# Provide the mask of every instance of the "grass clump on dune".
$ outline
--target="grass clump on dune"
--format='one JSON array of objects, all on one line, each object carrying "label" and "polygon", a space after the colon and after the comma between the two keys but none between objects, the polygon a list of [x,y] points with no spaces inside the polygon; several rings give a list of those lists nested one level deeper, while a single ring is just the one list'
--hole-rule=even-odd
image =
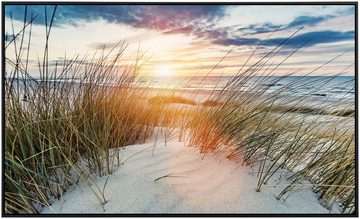
[{"label": "grass clump on dune", "polygon": [[230,96],[222,97],[220,102],[224,104],[199,109],[198,114],[190,123],[190,139],[191,145],[198,147],[202,153],[223,151],[225,149],[229,151],[228,158],[239,162],[257,167],[259,179],[256,188],[258,192],[265,186],[270,178],[283,169],[289,170],[288,176],[281,178],[288,187],[277,197],[284,199],[301,187],[307,181],[311,182],[326,206],[330,208],[335,201],[340,202],[345,212],[350,212],[354,210],[355,174],[355,133],[353,123],[353,117],[345,117],[341,114],[332,121],[328,121],[322,117],[322,113],[309,114],[299,110],[290,112],[271,108],[268,101],[275,97],[259,103],[257,96],[247,97],[238,95],[234,101],[241,103],[236,106],[225,104]]},{"label": "grass clump on dune", "polygon": [[[156,113],[150,111],[149,107],[132,97],[141,95],[145,96],[146,92],[133,89],[124,79],[128,76],[123,76],[117,82],[115,88],[101,85],[104,68],[95,65],[96,72],[83,72],[79,71],[80,77],[92,77],[91,80],[81,81],[54,82],[25,78],[11,82],[11,75],[8,79],[5,86],[7,95],[5,112],[6,118],[5,131],[6,135],[4,148],[5,152],[6,212],[36,212],[38,207],[33,206],[38,204],[48,206],[49,197],[60,197],[62,193],[70,185],[76,182],[78,178],[84,179],[88,177],[80,169],[82,165],[88,167],[89,173],[96,173],[101,176],[112,172],[113,159],[109,155],[109,149],[117,149],[136,142],[144,142],[147,137],[152,135],[156,117]],[[22,94],[18,93],[14,87],[25,85],[29,88],[26,102],[22,100]]]},{"label": "grass clump on dune", "polygon": [[207,100],[201,103],[202,106],[211,107],[217,106],[222,104],[218,101],[216,100]]},{"label": "grass clump on dune", "polygon": [[265,111],[270,110],[274,112],[296,113],[310,114],[313,115],[329,115],[345,117],[354,117],[355,115],[355,110],[353,109],[345,109],[335,110],[331,111],[317,107],[305,106],[277,105],[267,108],[264,109]]},{"label": "grass clump on dune", "polygon": [[[228,151],[228,158],[257,168],[258,182],[255,189],[260,192],[262,188],[266,186],[270,178],[278,176],[285,168],[288,172],[278,179],[288,186],[276,197],[283,200],[302,187],[302,185],[311,183],[325,206],[331,209],[335,202],[339,202],[344,212],[351,213],[355,210],[355,136],[353,112],[354,104],[351,100],[341,99],[335,102],[330,102],[318,109],[303,104],[312,101],[309,94],[327,85],[334,77],[323,81],[315,79],[309,81],[298,79],[287,84],[285,88],[299,89],[307,84],[312,83],[314,88],[306,95],[295,98],[285,94],[285,89],[271,90],[262,84],[274,84],[290,77],[292,73],[284,76],[275,78],[270,77],[297,49],[290,51],[286,57],[277,64],[273,59],[287,45],[283,43],[267,53],[252,65],[237,74],[214,100],[203,103],[196,116],[190,123],[190,144],[199,148],[202,153],[214,153]],[[324,67],[327,63],[304,74],[306,76]],[[245,93],[238,90],[245,85],[250,88]],[[334,119],[327,121],[322,115],[332,115]],[[351,106],[347,109],[338,110],[338,106]],[[265,68],[268,62],[276,63]]]},{"label": "grass clump on dune", "polygon": [[[28,54],[22,41],[18,44],[10,42],[7,49],[5,80],[5,143],[4,147],[5,155],[4,163],[5,167],[5,213],[37,213],[41,207],[50,205],[53,198],[59,198],[70,186],[81,181],[90,186],[101,204],[105,204],[107,200],[102,189],[91,183],[91,173],[101,176],[113,173],[115,158],[109,154],[111,149],[118,150],[122,147],[137,142],[142,142],[153,133],[157,115],[137,98],[140,97],[146,98],[147,90],[133,89],[140,66],[137,62],[127,69],[116,68],[127,45],[119,44],[112,49],[90,59],[82,58],[66,59],[61,63],[56,63],[54,68],[48,61],[49,49],[47,35],[43,61],[39,61],[40,78],[34,78],[27,70]],[[31,24],[21,33],[26,36],[31,36]],[[46,32],[50,34],[56,7],[55,7],[52,18]],[[15,53],[9,50],[14,47]],[[30,41],[26,47],[30,49]]]},{"label": "grass clump on dune", "polygon": [[179,96],[174,96],[175,95],[171,96],[156,96],[149,98],[148,102],[151,104],[159,105],[160,104],[177,104],[175,103],[182,104],[186,104],[196,106],[197,104],[194,100]]}]

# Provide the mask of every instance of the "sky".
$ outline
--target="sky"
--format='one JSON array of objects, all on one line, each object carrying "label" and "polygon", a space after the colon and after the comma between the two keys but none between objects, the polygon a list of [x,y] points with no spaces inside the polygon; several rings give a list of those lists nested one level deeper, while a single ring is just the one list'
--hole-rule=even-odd
[{"label": "sky", "polygon": [[[283,49],[267,64],[270,70],[281,64],[273,74],[282,75],[300,68],[297,74],[306,74],[342,53],[344,54],[326,66],[312,73],[312,75],[331,75],[341,73],[354,76],[355,7],[350,5],[287,5],[282,6],[268,5],[117,5],[58,5],[55,11],[53,25],[49,39],[49,58],[52,64],[61,62],[66,57],[84,56],[100,52],[104,49],[109,50],[119,42],[123,42],[126,47],[119,66],[131,65],[141,50],[142,70],[144,74],[170,76],[207,75],[210,71],[212,75],[235,75],[251,54],[255,51],[247,66],[254,63],[290,36],[295,33]],[[29,71],[34,75],[37,71],[36,65],[43,55],[46,32],[45,16],[49,25],[54,9],[54,5],[42,6],[28,5],[26,13],[26,22],[34,18],[31,30],[29,61]],[[5,5],[5,26],[6,46],[23,27],[25,15],[25,5]],[[6,49],[6,57],[13,58],[14,48],[13,43]],[[23,35],[26,46],[29,38],[29,25]],[[300,49],[284,61],[284,59],[302,45]],[[20,42],[21,34],[16,37],[16,42]],[[21,55],[26,58],[26,51]]]}]

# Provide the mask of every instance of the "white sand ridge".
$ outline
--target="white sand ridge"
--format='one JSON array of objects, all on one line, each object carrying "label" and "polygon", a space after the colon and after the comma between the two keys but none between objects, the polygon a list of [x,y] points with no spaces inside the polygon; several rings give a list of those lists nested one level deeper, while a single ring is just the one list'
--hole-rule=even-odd
[{"label": "white sand ridge", "polygon": [[[316,194],[312,192],[309,186],[304,189],[293,194],[285,201],[277,200],[276,197],[284,186],[278,184],[272,179],[260,192],[256,192],[257,179],[256,174],[252,174],[253,168],[237,164],[220,156],[208,154],[205,157],[194,148],[184,146],[184,142],[173,140],[166,143],[157,143],[155,148],[151,147],[154,143],[129,146],[120,152],[123,156],[122,161],[127,160],[109,178],[105,190],[105,196],[107,203],[102,207],[89,187],[81,183],[64,194],[60,201],[55,201],[50,208],[44,209],[42,213],[329,213],[329,210],[323,207],[318,200]],[[102,189],[107,177],[97,177],[94,182]]]}]

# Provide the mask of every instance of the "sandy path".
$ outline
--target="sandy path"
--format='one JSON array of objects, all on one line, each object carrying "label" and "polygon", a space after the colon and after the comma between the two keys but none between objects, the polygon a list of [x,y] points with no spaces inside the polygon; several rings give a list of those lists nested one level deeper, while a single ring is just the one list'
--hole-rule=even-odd
[{"label": "sandy path", "polygon": [[[281,185],[274,187],[276,182],[272,181],[259,192],[254,191],[258,180],[252,168],[239,165],[220,156],[208,155],[204,157],[193,148],[184,147],[184,143],[172,141],[165,146],[164,143],[158,143],[153,152],[152,143],[131,146],[121,152],[123,156],[122,161],[138,152],[137,156],[131,158],[118,168],[110,177],[105,190],[105,196],[108,201],[103,209],[89,188],[83,184],[78,185],[66,192],[60,201],[55,201],[50,208],[43,209],[43,213],[328,213],[329,211],[320,205],[315,193],[308,188],[295,193],[285,201],[276,200],[276,196],[281,190]],[[99,177],[94,181],[101,189],[107,177]],[[169,176],[156,180],[156,179],[165,175]]]}]

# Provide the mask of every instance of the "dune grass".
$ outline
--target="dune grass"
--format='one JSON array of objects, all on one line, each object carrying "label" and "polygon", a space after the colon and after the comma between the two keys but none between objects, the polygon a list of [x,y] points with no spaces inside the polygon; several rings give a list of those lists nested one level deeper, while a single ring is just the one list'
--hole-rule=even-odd
[{"label": "dune grass", "polygon": [[179,96],[173,95],[171,96],[156,96],[149,98],[148,102],[151,104],[159,105],[160,104],[170,104],[174,103],[185,104],[196,106],[197,104],[194,100],[187,98]]},{"label": "dune grass", "polygon": [[355,115],[355,110],[353,109],[349,109],[329,110],[324,109],[317,107],[305,106],[277,105],[275,106],[270,107],[263,109],[266,111],[270,110],[274,112],[300,113],[304,114],[317,115],[328,115],[346,117],[354,117]]},{"label": "dune grass", "polygon": [[[146,101],[147,91],[133,88],[140,64],[136,61],[131,67],[120,70],[116,67],[126,47],[123,42],[111,49],[91,58],[81,58],[65,59],[63,63],[56,63],[54,68],[48,61],[49,52],[48,41],[56,6],[52,18],[47,27],[47,35],[43,61],[39,61],[40,78],[33,78],[27,69],[28,56],[22,39],[20,44],[15,40],[8,45],[7,50],[11,48],[15,49],[15,56],[6,57],[5,90],[5,143],[4,147],[5,155],[4,161],[5,169],[5,213],[37,213],[41,207],[50,205],[50,201],[55,198],[59,199],[63,193],[72,185],[81,181],[90,186],[101,204],[105,204],[107,200],[104,196],[102,189],[91,183],[91,175],[105,176],[112,173],[115,159],[109,155],[111,149],[118,150],[122,147],[137,142],[144,142],[147,137],[153,134],[154,126],[157,122],[157,113],[151,111],[146,102],[139,101],[141,96]],[[31,35],[31,23],[28,29],[22,31],[22,35]],[[29,42],[27,48],[31,48]]]},{"label": "dune grass", "polygon": [[[258,183],[255,190],[260,192],[270,179],[285,169],[289,172],[279,180],[288,186],[276,197],[283,200],[306,184],[312,183],[314,189],[325,206],[331,209],[335,201],[341,204],[343,211],[349,213],[355,211],[355,149],[354,104],[353,100],[341,99],[335,102],[330,102],[320,108],[309,107],[306,103],[311,102],[310,95],[294,98],[286,95],[284,89],[270,91],[268,86],[262,84],[275,84],[290,76],[290,74],[274,79],[270,77],[258,77],[258,75],[265,76],[272,76],[272,72],[279,67],[287,57],[272,69],[264,68],[266,62],[270,62],[277,52],[283,48],[280,43],[278,50],[275,49],[266,54],[252,65],[242,71],[231,81],[226,86],[218,97],[202,103],[197,115],[190,123],[190,144],[199,148],[202,153],[216,153],[220,151],[228,150],[228,158],[243,164],[257,167]],[[312,93],[328,84],[335,76],[327,81],[313,80],[314,89],[308,93]],[[308,81],[295,80],[286,86],[295,89],[308,85]],[[241,92],[237,89],[245,85],[251,86],[248,92]],[[325,66],[326,63],[311,71],[303,75],[308,75]],[[331,115],[335,119],[328,121],[322,115]],[[350,106],[345,109],[338,109],[338,106]],[[295,50],[289,54],[294,54]]]},{"label": "dune grass", "polygon": [[206,100],[202,102],[201,105],[203,106],[212,107],[221,105],[221,102],[216,100]]},{"label": "dune grass", "polygon": [[[70,185],[76,182],[78,177],[85,180],[88,176],[80,169],[84,166],[88,167],[89,173],[96,173],[101,176],[112,173],[113,160],[109,155],[109,149],[117,149],[136,142],[142,142],[149,136],[153,134],[153,125],[156,124],[157,115],[144,103],[133,97],[146,96],[146,92],[130,88],[131,84],[127,83],[128,76],[122,76],[117,81],[116,87],[100,86],[106,73],[104,68],[100,66],[93,66],[97,71],[81,73],[83,77],[91,77],[91,80],[82,81],[52,82],[45,80],[41,81],[29,79],[23,79],[5,83],[7,95],[5,113],[6,127],[5,150],[6,212],[36,212],[37,207],[33,206],[35,202],[43,206],[48,206],[49,197],[60,197],[62,193]],[[23,95],[17,92],[15,88],[23,84],[29,88],[26,101],[21,100]]]}]

